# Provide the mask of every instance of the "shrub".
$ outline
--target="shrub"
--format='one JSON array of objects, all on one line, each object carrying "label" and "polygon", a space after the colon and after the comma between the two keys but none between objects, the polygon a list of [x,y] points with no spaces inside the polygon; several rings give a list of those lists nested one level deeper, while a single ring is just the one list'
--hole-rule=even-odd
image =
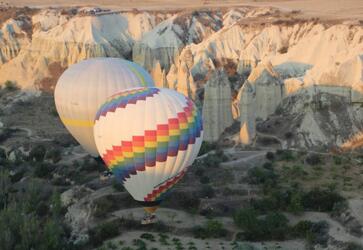
[{"label": "shrub", "polygon": [[345,248],[343,249],[346,250],[363,250],[363,246],[357,243],[353,242],[348,242]]},{"label": "shrub", "polygon": [[202,164],[206,167],[218,167],[221,162],[223,162],[223,158],[215,154],[211,154],[207,156],[208,157],[203,158]]},{"label": "shrub", "polygon": [[203,175],[205,171],[203,168],[199,167],[197,169],[196,167],[195,174],[195,175],[200,177],[203,176]]},{"label": "shrub", "polygon": [[250,169],[249,169],[247,174],[248,176],[248,180],[250,184],[265,184],[274,186],[276,183],[278,177],[273,170],[268,169],[260,167],[255,167]]},{"label": "shrub", "polygon": [[275,157],[274,153],[272,152],[267,152],[266,155],[266,159],[271,160],[269,161],[273,161]]},{"label": "shrub", "polygon": [[50,159],[53,163],[56,163],[60,161],[61,159],[61,151],[58,149],[54,148],[46,152],[45,157],[46,159]]},{"label": "shrub", "polygon": [[342,163],[343,162],[341,157],[337,156],[333,156],[334,163],[337,165],[341,165]]},{"label": "shrub", "polygon": [[215,192],[213,188],[211,187],[213,186],[207,185],[203,185],[201,189],[200,194],[199,194],[201,198],[213,198],[215,196]]},{"label": "shrub", "polygon": [[334,207],[338,204],[342,202],[345,202],[345,199],[340,195],[336,192],[331,190],[321,190],[317,188],[311,191],[304,194],[302,198],[302,203],[305,209],[324,212],[329,212],[333,211]]},{"label": "shrub", "polygon": [[295,159],[293,152],[290,150],[277,150],[276,153],[277,157],[278,155],[278,160],[285,161],[290,161]]},{"label": "shrub", "polygon": [[289,212],[296,214],[297,214],[303,211],[304,209],[302,203],[302,196],[300,192],[295,192],[291,195],[289,204],[287,208]]},{"label": "shrub", "polygon": [[195,211],[198,209],[200,202],[199,198],[193,193],[183,192],[174,192],[173,195],[173,199],[166,199],[163,204],[166,206],[171,207],[179,207],[183,209],[191,211]]},{"label": "shrub", "polygon": [[29,157],[30,160],[39,162],[43,161],[46,153],[46,147],[43,145],[38,145],[34,147],[30,150]]},{"label": "shrub", "polygon": [[321,159],[320,155],[316,154],[309,154],[306,158],[305,160],[307,164],[308,163],[310,165],[317,165],[321,163]]},{"label": "shrub", "polygon": [[284,135],[286,139],[290,139],[293,138],[294,134],[293,133],[289,131],[290,132],[286,132]]},{"label": "shrub", "polygon": [[6,159],[6,151],[2,148],[0,148],[0,159]]},{"label": "shrub", "polygon": [[36,163],[34,171],[34,174],[36,177],[43,178],[49,177],[51,173],[54,169],[54,166],[50,164],[44,163]]},{"label": "shrub", "polygon": [[36,214],[41,217],[46,216],[48,213],[49,208],[47,203],[43,201],[39,202],[36,208]]},{"label": "shrub", "polygon": [[210,183],[210,180],[208,176],[201,176],[200,178],[200,182],[203,184],[207,184]]},{"label": "shrub", "polygon": [[121,182],[116,180],[117,179],[113,179],[112,184],[113,189],[118,192],[122,192],[126,190],[125,189]]},{"label": "shrub", "polygon": [[261,221],[263,230],[265,231],[265,237],[270,240],[284,240],[288,231],[288,225],[287,227],[288,219],[282,214],[277,212],[268,213],[264,220]]},{"label": "shrub", "polygon": [[250,208],[246,208],[239,211],[234,215],[234,221],[238,227],[244,230],[242,240],[250,240],[254,241],[259,240],[282,240],[286,237],[288,230],[288,225],[287,227],[288,220],[283,214],[275,212],[267,214],[265,218],[260,219],[257,217],[258,215],[256,210]]},{"label": "shrub", "polygon": [[154,242],[155,242],[155,238],[154,235],[153,235],[149,233],[143,233],[140,237],[140,238]]},{"label": "shrub", "polygon": [[271,162],[266,162],[263,164],[263,168],[270,170],[274,169],[273,168],[273,163]]},{"label": "shrub", "polygon": [[203,227],[201,226],[194,227],[193,230],[194,237],[199,238],[205,239],[206,238],[217,238],[224,237],[227,235],[227,231],[219,221],[215,220],[209,220]]},{"label": "shrub", "polygon": [[257,211],[251,208],[244,208],[246,209],[242,209],[236,212],[233,218],[236,225],[242,229],[246,231],[254,231],[258,228],[256,228],[258,225],[258,220],[257,215],[258,217]]},{"label": "shrub", "polygon": [[313,222],[305,220],[301,220],[303,221],[300,221],[292,227],[290,233],[292,237],[304,238],[305,239],[310,239],[312,236],[311,227],[312,229]]},{"label": "shrub", "polygon": [[3,84],[5,85],[5,89],[9,91],[14,91],[19,89],[19,88],[16,83],[17,82],[15,82],[8,80]]},{"label": "shrub", "polygon": [[216,149],[217,147],[218,146],[214,143],[210,143],[206,141],[203,141],[198,155],[202,155],[208,153],[208,152]]},{"label": "shrub", "polygon": [[118,231],[119,225],[119,224],[117,220],[113,221],[111,221],[105,222],[95,227],[89,231],[90,239],[91,243],[95,246],[101,245],[103,241],[107,239],[112,238],[120,234],[119,229]]}]

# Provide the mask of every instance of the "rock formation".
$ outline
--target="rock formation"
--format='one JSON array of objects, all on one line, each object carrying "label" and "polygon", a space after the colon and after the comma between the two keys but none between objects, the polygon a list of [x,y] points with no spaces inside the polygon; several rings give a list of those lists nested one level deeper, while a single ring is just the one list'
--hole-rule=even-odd
[{"label": "rock formation", "polygon": [[35,83],[51,75],[48,68],[50,64],[57,63],[60,67],[65,68],[69,65],[90,57],[104,56],[117,57],[128,57],[131,53],[133,40],[128,32],[128,23],[124,16],[117,14],[94,16],[68,16],[68,18],[61,18],[54,13],[43,12],[33,17],[34,25],[31,42],[22,48],[16,57],[0,67],[0,82],[11,80],[15,81],[22,86],[26,88],[34,88]]},{"label": "rock formation", "polygon": [[228,127],[232,125],[233,121],[231,107],[231,92],[230,83],[226,74],[223,70],[219,69],[212,73],[210,78],[207,82],[205,86],[203,109],[203,118],[204,136],[204,140],[209,141],[217,141],[224,130]]},{"label": "rock formation", "polygon": [[176,81],[176,90],[181,93],[193,99],[195,99],[196,90],[197,88],[194,82],[194,80],[190,70],[194,62],[193,61],[193,57],[190,50],[186,50],[182,52],[182,53],[179,57],[178,61]]},{"label": "rock formation", "polygon": [[179,54],[179,51],[186,45],[192,43],[199,43],[212,34],[221,28],[221,17],[218,12],[214,13],[207,11],[202,11],[197,14],[195,13],[185,12],[173,16],[157,25],[153,30],[144,34],[141,41],[136,42],[133,51],[133,60],[148,69],[152,69],[153,67],[152,63],[156,60],[160,62],[162,68],[169,70],[171,65],[174,63]]},{"label": "rock formation", "polygon": [[261,62],[251,73],[247,80],[248,84],[249,82],[255,93],[256,107],[256,118],[266,119],[270,114],[274,113],[276,108],[282,100],[283,96],[283,84],[279,76],[274,70],[270,62]]},{"label": "rock formation", "polygon": [[173,64],[172,64],[168,73],[166,77],[167,82],[168,86],[168,88],[172,89],[176,89],[177,85],[178,70],[176,66]]},{"label": "rock formation", "polygon": [[251,144],[256,136],[256,116],[255,118],[256,110],[256,99],[255,92],[253,88],[248,81],[241,88],[237,99],[239,99],[240,103],[240,115],[239,119],[241,123],[240,128],[240,143],[247,145]]},{"label": "rock formation", "polygon": [[162,88],[165,87],[169,87],[167,86],[165,70],[162,70],[159,62],[156,62],[154,67],[151,73],[151,75],[155,83],[155,86]]},{"label": "rock formation", "polygon": [[31,22],[26,17],[21,20],[9,19],[2,26],[0,33],[0,65],[7,62],[17,56],[21,49],[22,48],[28,46],[30,42],[28,35],[25,29],[31,27]]}]

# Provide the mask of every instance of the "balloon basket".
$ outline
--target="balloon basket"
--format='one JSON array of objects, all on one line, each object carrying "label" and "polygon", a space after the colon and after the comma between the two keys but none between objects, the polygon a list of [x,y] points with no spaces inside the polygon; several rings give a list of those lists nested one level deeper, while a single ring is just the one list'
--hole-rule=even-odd
[{"label": "balloon basket", "polygon": [[155,224],[158,220],[155,214],[148,214],[141,220],[141,224],[144,225],[146,225]]}]

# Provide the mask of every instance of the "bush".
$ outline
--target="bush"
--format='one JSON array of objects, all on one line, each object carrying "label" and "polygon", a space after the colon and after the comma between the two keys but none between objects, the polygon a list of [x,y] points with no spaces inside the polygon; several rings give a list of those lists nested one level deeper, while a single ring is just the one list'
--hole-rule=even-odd
[{"label": "bush", "polygon": [[263,164],[263,168],[270,170],[274,169],[273,168],[273,163],[271,162],[266,162]]},{"label": "bush", "polygon": [[6,159],[6,151],[2,148],[0,148],[0,159]]},{"label": "bush", "polygon": [[58,149],[54,148],[46,152],[45,157],[46,159],[50,159],[53,163],[57,163],[58,162],[62,159],[61,156],[61,151]]},{"label": "bush", "polygon": [[275,186],[277,181],[278,176],[277,176],[273,170],[268,169],[260,167],[256,167],[249,169],[247,174],[248,176],[248,182],[251,184],[261,184]]},{"label": "bush", "polygon": [[142,234],[141,234],[140,238],[154,242],[155,242],[155,238],[154,235],[153,235],[149,233],[144,233]]},{"label": "bush", "polygon": [[264,240],[284,240],[288,232],[288,220],[283,214],[275,212],[267,214],[265,218],[260,219],[257,217],[258,215],[256,210],[249,208],[238,211],[234,216],[234,221],[238,227],[244,230],[242,240],[249,240],[253,241]]},{"label": "bush", "polygon": [[337,165],[341,165],[342,163],[343,162],[341,157],[337,156],[333,156],[334,163]]},{"label": "bush", "polygon": [[217,147],[218,146],[214,143],[210,143],[206,141],[203,141],[198,155],[203,155],[209,152],[210,151],[215,150]]},{"label": "bush", "polygon": [[290,233],[292,237],[296,237],[300,238],[309,239],[312,237],[312,233],[311,231],[313,223],[313,222],[305,220],[301,220],[303,221],[300,221],[291,228],[291,232]]},{"label": "bush", "polygon": [[317,188],[311,191],[304,194],[302,198],[302,203],[304,208],[309,210],[325,212],[330,212],[340,203],[344,203],[345,199],[335,191],[331,190],[321,190]]},{"label": "bush", "polygon": [[297,192],[292,193],[290,199],[288,207],[288,211],[292,213],[297,214],[301,212],[303,212],[304,209],[302,203],[302,197],[301,193],[297,191]]},{"label": "bush", "polygon": [[306,158],[305,160],[307,164],[308,163],[310,165],[317,165],[321,163],[321,159],[320,155],[316,154],[309,154]]},{"label": "bush", "polygon": [[211,187],[213,186],[207,185],[203,185],[201,189],[200,194],[199,194],[201,198],[213,198],[215,196],[215,192],[213,188]]},{"label": "bush", "polygon": [[43,145],[39,145],[32,148],[29,154],[29,158],[31,161],[35,161],[39,162],[43,161],[46,153],[46,147]]},{"label": "bush", "polygon": [[43,201],[39,202],[36,208],[36,214],[41,217],[46,216],[48,214],[49,208],[47,203]]},{"label": "bush", "polygon": [[112,238],[120,234],[119,229],[118,231],[119,226],[119,222],[117,220],[113,221],[109,221],[101,224],[97,226],[89,231],[90,239],[91,243],[95,246],[97,246],[101,245],[103,241],[107,239]]},{"label": "bush", "polygon": [[276,153],[277,157],[278,155],[278,160],[285,161],[290,161],[295,159],[293,152],[290,150],[277,150]]},{"label": "bush", "polygon": [[215,220],[209,220],[203,227],[199,226],[193,228],[193,231],[194,237],[199,238],[205,239],[206,238],[219,238],[224,237],[227,235],[227,231],[219,221]]},{"label": "bush", "polygon": [[353,242],[348,242],[345,248],[343,249],[346,250],[363,250],[363,246],[357,243]]},{"label": "bush", "polygon": [[207,184],[210,183],[210,180],[208,176],[201,176],[200,178],[200,182],[203,184]]},{"label": "bush", "polygon": [[209,169],[209,167],[213,168],[214,167],[218,167],[221,162],[223,162],[224,157],[219,156],[221,155],[213,154],[209,154],[207,157],[203,158],[202,162],[203,166],[208,167]]},{"label": "bush", "polygon": [[14,91],[19,89],[19,88],[16,83],[17,82],[15,82],[8,80],[3,84],[5,85],[5,89],[9,91]]},{"label": "bush", "polygon": [[251,208],[244,208],[246,209],[242,209],[236,212],[233,218],[236,225],[245,231],[256,231],[258,226],[258,220],[257,215],[258,217],[257,211]]},{"label": "bush", "polygon": [[163,204],[166,206],[171,207],[177,207],[190,211],[194,211],[194,212],[198,209],[200,202],[199,198],[193,193],[183,192],[174,192],[173,195],[173,199],[166,199]]},{"label": "bush", "polygon": [[305,220],[301,221],[300,221],[290,229],[290,236],[293,237],[302,238],[306,240],[309,244],[313,245],[317,244],[326,245],[327,242],[329,237],[328,234],[328,225],[325,221],[313,222]]},{"label": "bush", "polygon": [[195,171],[195,175],[201,177],[204,175],[205,170],[201,167],[197,167]]},{"label": "bush", "polygon": [[54,170],[54,166],[50,164],[44,163],[36,163],[34,171],[34,175],[37,177],[42,178],[50,177],[52,171]]},{"label": "bush", "polygon": [[267,214],[264,220],[261,221],[262,227],[265,232],[264,238],[265,237],[270,240],[284,240],[288,232],[288,225],[287,227],[288,220],[283,214],[276,212],[275,212]]},{"label": "bush", "polygon": [[272,152],[267,152],[266,155],[266,159],[271,160],[269,161],[273,161],[275,157],[274,153]]},{"label": "bush", "polygon": [[126,190],[125,189],[121,182],[116,180],[117,179],[113,179],[112,184],[113,189],[118,192],[122,192]]}]

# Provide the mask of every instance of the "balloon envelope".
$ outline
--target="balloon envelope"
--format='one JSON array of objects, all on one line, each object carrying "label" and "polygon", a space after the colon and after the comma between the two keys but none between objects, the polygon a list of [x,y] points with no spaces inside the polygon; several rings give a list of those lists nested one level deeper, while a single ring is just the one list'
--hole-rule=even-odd
[{"label": "balloon envelope", "polygon": [[190,99],[172,89],[146,88],[129,89],[111,97],[99,110],[95,118],[94,133],[96,144],[100,154],[106,164],[113,172],[116,179],[122,183],[135,200],[148,203],[161,201],[165,195],[183,176],[198,154],[202,141],[202,121],[200,113]]},{"label": "balloon envelope", "polygon": [[70,132],[83,147],[87,151],[94,156],[98,156],[97,148],[94,141],[93,132],[94,117],[100,105],[104,103],[109,96],[113,94],[129,88],[144,86],[155,86],[151,77],[142,67],[135,63],[118,58],[92,58],[71,66],[62,74],[57,83],[54,95],[56,108],[63,123]]}]

